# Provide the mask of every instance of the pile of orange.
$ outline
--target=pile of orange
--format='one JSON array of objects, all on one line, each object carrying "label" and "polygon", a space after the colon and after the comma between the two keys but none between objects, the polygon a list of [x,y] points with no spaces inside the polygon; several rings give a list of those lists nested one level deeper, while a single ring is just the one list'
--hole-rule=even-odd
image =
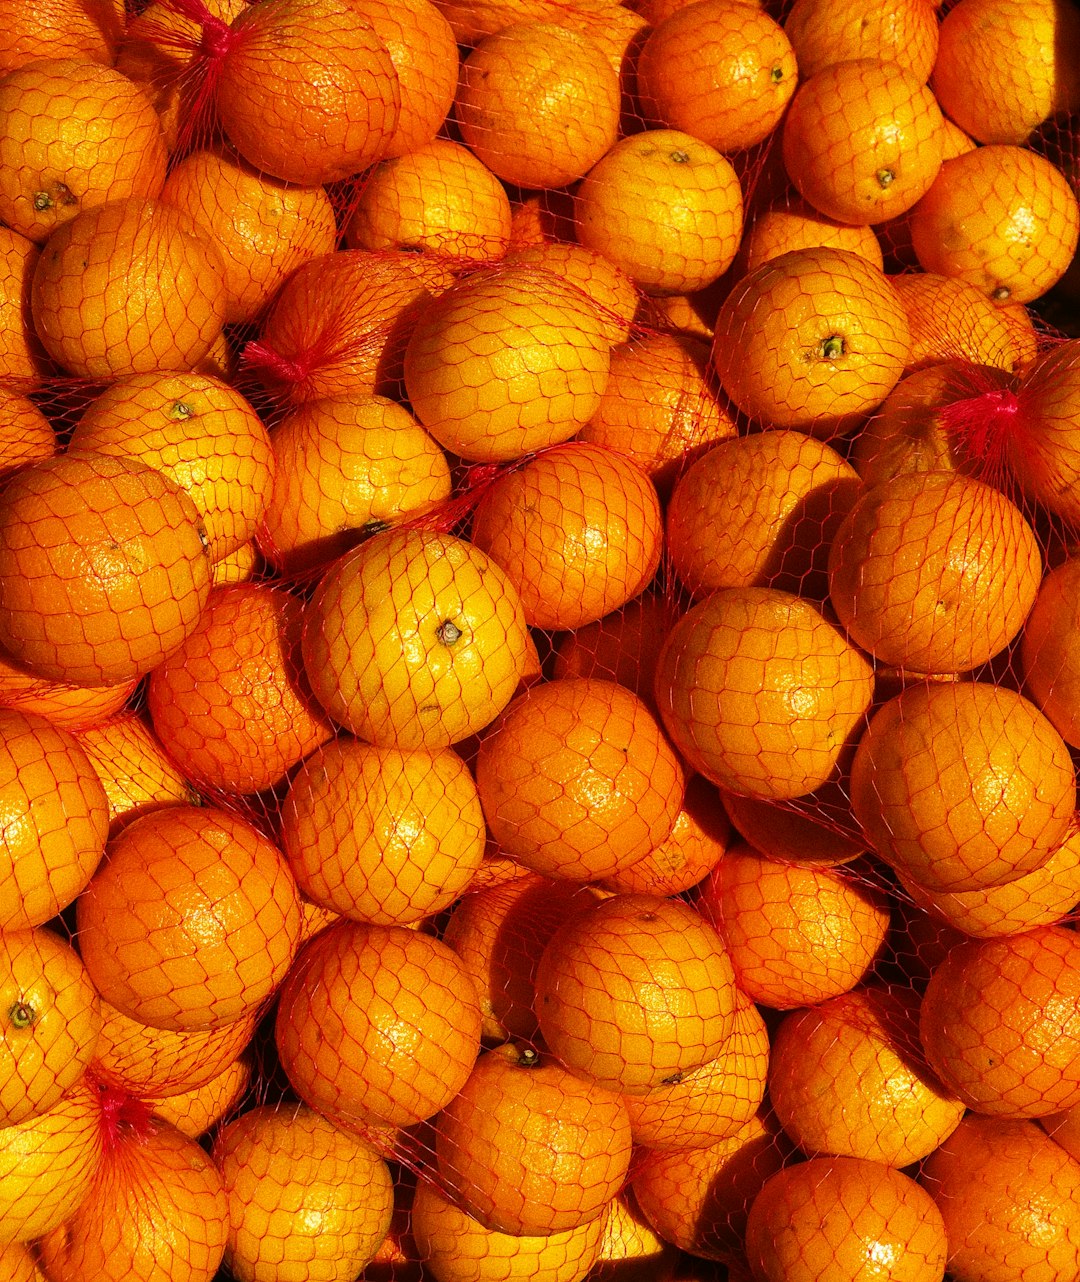
[{"label": "pile of orange", "polygon": [[1080,7],[1071,0],[0,0],[0,947],[0,1282],[602,1282],[724,1278],[742,1282],[1076,1282],[1080,1254],[1080,340],[1049,323],[1080,303]]}]

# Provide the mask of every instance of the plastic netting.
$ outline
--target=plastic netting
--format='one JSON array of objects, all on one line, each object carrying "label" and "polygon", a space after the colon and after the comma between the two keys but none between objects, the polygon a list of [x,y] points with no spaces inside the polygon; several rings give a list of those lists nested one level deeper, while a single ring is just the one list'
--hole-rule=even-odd
[{"label": "plastic netting", "polygon": [[1068,0],[149,0],[53,0],[0,7],[0,926],[0,1282],[511,1282],[942,1282],[1074,1282],[1080,1273],[1080,381],[1080,7]]}]

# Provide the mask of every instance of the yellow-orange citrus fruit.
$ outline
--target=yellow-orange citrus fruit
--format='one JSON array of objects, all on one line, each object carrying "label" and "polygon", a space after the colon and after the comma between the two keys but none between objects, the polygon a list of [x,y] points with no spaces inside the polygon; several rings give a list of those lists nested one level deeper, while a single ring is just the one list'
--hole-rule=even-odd
[{"label": "yellow-orange citrus fruit", "polygon": [[[1075,431],[1080,394],[1080,344],[1073,339],[1051,345],[1023,370],[1014,401],[1002,396],[1000,410],[1003,422],[995,418],[993,405],[985,403],[990,439],[998,430],[1007,466],[1027,493],[1052,512],[1075,524],[1080,512],[1076,496],[1079,459]],[[1018,420],[1010,432],[1010,418]],[[981,422],[976,408],[976,425]]]},{"label": "yellow-orange citrus fruit", "polygon": [[530,265],[553,273],[567,283],[577,287],[599,309],[607,335],[612,343],[621,343],[629,338],[641,300],[639,291],[627,275],[604,254],[571,241],[543,240],[532,244],[516,235],[503,258],[508,265]]},{"label": "yellow-orange citrus fruit", "polygon": [[154,1114],[171,1124],[191,1139],[198,1139],[235,1110],[252,1085],[252,1066],[249,1057],[240,1056],[203,1086],[161,1098],[152,1098],[148,1100]]},{"label": "yellow-orange citrus fruit", "polygon": [[[833,867],[850,862],[866,852],[866,841],[853,830],[854,822],[842,822],[851,819],[849,805],[844,804],[840,815],[814,809],[794,809],[784,804],[721,791],[723,805],[737,832],[760,853],[783,862],[822,867]],[[817,798],[822,802],[827,794],[833,794],[829,799],[836,800],[833,788],[827,786]]]},{"label": "yellow-orange citrus fruit", "polygon": [[925,83],[929,79],[939,47],[939,23],[932,6],[917,0],[844,0],[830,4],[819,0],[796,0],[786,12],[783,27],[793,46],[801,75],[805,78],[834,63],[866,58],[899,64]]},{"label": "yellow-orange citrus fruit", "polygon": [[36,713],[47,718],[52,724],[61,728],[76,731],[101,723],[121,710],[135,690],[139,680],[132,679],[104,686],[89,686],[53,681],[37,676],[0,654],[0,705],[22,712]]},{"label": "yellow-orange citrus fruit", "polygon": [[50,369],[50,362],[34,327],[30,304],[30,287],[40,256],[39,248],[29,239],[5,227],[0,227],[0,382],[19,391],[32,390]]},{"label": "yellow-orange citrus fruit", "polygon": [[800,197],[786,196],[778,202],[764,209],[749,221],[741,243],[737,263],[740,275],[753,271],[768,261],[792,250],[820,247],[830,247],[859,254],[881,271],[884,267],[882,246],[872,227],[842,223],[821,213]]},{"label": "yellow-orange citrus fruit", "polygon": [[1040,586],[1035,602],[1022,633],[1019,653],[1026,691],[1067,742],[1075,746],[1080,742],[1080,671],[1071,641],[1080,622],[1080,559],[1071,557],[1049,571]]},{"label": "yellow-orange citrus fruit", "polygon": [[614,681],[626,687],[654,708],[654,682],[656,663],[664,640],[677,614],[676,604],[663,594],[645,593],[635,598],[613,614],[564,635],[558,642],[552,673],[555,678],[572,677],[592,677]]},{"label": "yellow-orange citrus fruit", "polygon": [[24,396],[0,387],[0,477],[23,464],[50,457],[57,452],[57,437],[52,425],[33,402]]},{"label": "yellow-orange citrus fruit", "polygon": [[0,7],[0,21],[6,34],[0,65],[6,70],[36,59],[50,57],[80,57],[105,65],[112,63],[123,26],[123,11],[114,0],[48,0],[29,9],[17,0],[5,0]]}]

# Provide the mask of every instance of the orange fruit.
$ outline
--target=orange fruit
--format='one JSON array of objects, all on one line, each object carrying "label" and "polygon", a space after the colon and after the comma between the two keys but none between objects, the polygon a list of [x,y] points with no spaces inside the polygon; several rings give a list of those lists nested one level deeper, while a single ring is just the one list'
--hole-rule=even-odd
[{"label": "orange fruit", "polygon": [[846,0],[841,4],[826,4],[821,0],[795,0],[784,18],[784,29],[793,46],[801,77],[809,78],[828,65],[851,60],[867,59],[898,64],[925,83],[934,69],[939,43],[938,21],[932,6],[917,0]]},{"label": "orange fruit", "polygon": [[465,763],[451,750],[410,751],[372,746],[344,736],[309,754],[291,780],[281,811],[281,842],[302,893],[314,902],[352,919],[384,925],[409,925],[449,906],[466,889],[483,858],[486,830],[476,787]]},{"label": "orange fruit", "polygon": [[1080,1118],[1080,1111],[1075,1108],[1055,1114],[1051,1114],[1038,1119],[1040,1127],[1062,1148],[1076,1160],[1078,1151],[1077,1140],[1077,1122]]},{"label": "orange fruit", "polygon": [[343,0],[270,0],[257,6],[244,8],[220,36],[222,47],[214,95],[214,107],[227,136],[239,153],[255,168],[290,183],[312,186],[350,177],[383,156],[392,142],[400,115],[401,88],[394,62],[381,35],[363,16],[363,8]]},{"label": "orange fruit", "polygon": [[244,820],[212,807],[173,806],[140,816],[110,842],[107,859],[78,902],[78,933],[83,960],[102,997],[126,1015],[159,1027],[181,1031],[219,1028],[258,1010],[284,977],[299,943],[301,915],[295,884],[277,847]]},{"label": "orange fruit", "polygon": [[412,1200],[410,1222],[418,1253],[435,1282],[464,1282],[468,1279],[500,1278],[508,1282],[538,1278],[545,1282],[581,1282],[600,1258],[608,1221],[602,1216],[579,1226],[551,1234],[519,1235],[490,1230],[463,1210],[426,1179],[420,1179]]},{"label": "orange fruit", "polygon": [[852,990],[868,974],[883,945],[889,924],[888,904],[881,892],[851,876],[829,869],[792,865],[767,858],[748,847],[730,849],[699,889],[695,902],[704,917],[715,924],[731,957],[738,987],[755,1002],[777,1010],[814,1005]]},{"label": "orange fruit", "polygon": [[648,474],[665,498],[683,467],[714,443],[735,436],[735,423],[718,395],[709,373],[709,347],[704,341],[686,335],[660,332],[645,334],[613,348],[609,379],[598,409],[576,438],[625,454]]},{"label": "orange fruit", "polygon": [[795,428],[828,437],[849,430],[880,404],[903,374],[910,355],[910,331],[903,303],[884,274],[857,254],[827,246],[791,251],[769,261],[737,283],[720,308],[714,331],[712,361],[725,391],[745,414],[767,426]]},{"label": "orange fruit", "polygon": [[345,242],[351,248],[371,251],[390,250],[412,250],[476,259],[501,258],[511,239],[511,209],[508,194],[499,179],[466,146],[448,139],[435,138],[410,149],[407,153],[380,162],[366,177],[346,227]]},{"label": "orange fruit", "polygon": [[720,588],[683,615],[667,634],[657,667],[656,697],[665,728],[688,763],[714,783],[736,793],[777,800],[803,797],[831,777],[845,748],[869,709],[874,679],[869,662],[812,603],[774,588]]},{"label": "orange fruit", "polygon": [[505,462],[542,447],[568,440],[587,422],[597,408],[610,372],[610,323],[587,294],[544,268],[518,265],[477,273],[444,292],[422,311],[405,349],[404,368],[405,388],[414,414],[444,448],[470,461]]},{"label": "orange fruit", "polygon": [[510,1044],[480,1055],[470,1076],[436,1121],[435,1153],[438,1176],[461,1209],[492,1231],[534,1237],[563,1232],[602,1218],[627,1176],[631,1153],[630,1124],[621,1099],[590,1080],[582,1080],[533,1050]]},{"label": "orange fruit", "polygon": [[455,117],[463,142],[501,180],[528,188],[557,188],[580,178],[617,142],[620,104],[619,79],[603,49],[586,35],[550,21],[516,23],[482,39],[463,59],[455,104]]},{"label": "orange fruit", "polygon": [[659,564],[662,536],[660,504],[654,487],[645,472],[624,456],[601,446],[575,443],[554,447],[496,478],[483,492],[472,517],[471,540],[503,569],[519,593],[528,625],[546,629],[573,629],[594,622],[636,597],[651,581]]},{"label": "orange fruit", "polygon": [[607,256],[647,293],[676,294],[697,291],[717,280],[733,262],[742,235],[743,201],[741,185],[732,165],[719,151],[688,133],[673,129],[650,129],[618,140],[592,168],[578,187],[575,199],[576,238],[584,245]]},{"label": "orange fruit", "polygon": [[120,73],[98,63],[74,58],[42,59],[7,72],[0,80],[0,217],[9,227],[37,242],[44,242],[56,228],[83,211],[111,200],[158,196],[165,181],[167,151],[158,116],[139,88]]},{"label": "orange fruit", "polygon": [[1075,1052],[1080,1031],[1080,940],[1072,930],[1059,926],[1044,926],[1014,936],[966,941],[953,947],[931,976],[920,1009],[920,1035],[928,1061],[943,1083],[978,1113],[1011,1118],[1038,1117],[1070,1108],[1080,1101],[1080,1059]]},{"label": "orange fruit", "polygon": [[682,131],[725,153],[761,143],[779,122],[796,88],[797,71],[795,53],[782,27],[764,11],[735,0],[702,0],[684,6],[657,24],[646,37],[635,62],[637,90],[644,114],[662,125]]},{"label": "orange fruit", "polygon": [[363,1142],[333,1126],[328,1120],[302,1105],[262,1106],[249,1110],[220,1130],[213,1143],[213,1158],[221,1172],[228,1208],[227,1266],[238,1282],[263,1282],[278,1276],[353,1278],[368,1264],[389,1230],[393,1208],[393,1183],[387,1164]]},{"label": "orange fruit", "polygon": [[252,1067],[248,1058],[240,1057],[205,1085],[186,1092],[148,1101],[155,1115],[174,1126],[186,1136],[197,1140],[236,1109],[250,1088],[252,1080]]},{"label": "orange fruit", "polygon": [[791,102],[781,131],[785,167],[800,194],[815,208],[840,222],[862,225],[880,223],[911,208],[931,188],[942,162],[943,118],[934,95],[920,76],[891,61],[857,58],[825,66],[803,81]]},{"label": "orange fruit", "polygon": [[968,1115],[949,1139],[925,1164],[920,1178],[943,1215],[949,1243],[948,1274],[959,1282],[999,1282],[1020,1277],[1027,1282],[1054,1282],[1074,1275],[1080,1266],[1080,1165],[1033,1123]]},{"label": "orange fruit", "polygon": [[666,515],[667,552],[677,576],[693,595],[699,598],[719,588],[771,587],[820,598],[825,596],[824,565],[836,529],[863,489],[854,470],[831,446],[795,430],[774,430],[738,437],[719,443],[691,464],[677,481]]},{"label": "orange fruit", "polygon": [[1005,883],[1040,867],[1065,836],[1076,804],[1076,776],[1068,748],[1047,718],[1031,702],[1011,690],[980,681],[952,683],[927,682],[911,685],[878,709],[858,745],[851,767],[852,809],[881,857],[931,892],[975,891]]},{"label": "orange fruit", "polygon": [[342,919],[307,942],[280,993],[275,1028],[276,1045],[289,1082],[305,1102],[336,1121],[375,1126],[407,1126],[431,1117],[451,1101],[468,1078],[479,1050],[481,1015],[477,991],[464,965],[449,947],[428,935],[399,926],[379,926]]},{"label": "orange fruit", "polygon": [[[437,5],[450,21],[459,44],[470,46],[512,24],[529,21],[556,21],[565,17],[570,6],[563,0],[436,0]],[[619,0],[573,0],[573,9],[600,16],[616,7]]]},{"label": "orange fruit", "polygon": [[761,854],[785,862],[822,867],[834,867],[851,861],[866,852],[866,845],[856,834],[840,826],[825,813],[793,809],[784,804],[721,792],[724,807],[738,833]]},{"label": "orange fruit", "polygon": [[541,684],[515,699],[481,744],[476,766],[478,789],[490,833],[500,848],[530,869],[547,876],[575,881],[591,881],[610,877],[644,857],[671,833],[684,797],[684,775],[678,760],[644,702],[618,684],[594,678],[565,678]]},{"label": "orange fruit", "polygon": [[104,853],[108,824],[106,796],[92,764],[74,736],[38,715],[0,708],[0,797],[5,818],[0,848],[0,884],[3,888],[3,909],[0,913],[0,930],[22,930],[45,923],[75,899],[88,883]]},{"label": "orange fruit", "polygon": [[1051,162],[1026,147],[991,143],[944,162],[933,183],[911,213],[910,226],[913,245],[923,270],[969,281],[995,302],[1027,303],[1040,297],[1064,274],[1075,252],[1080,234],[1080,204],[1066,177]]},{"label": "orange fruit", "polygon": [[996,407],[988,396],[974,406],[977,424],[985,424],[992,442],[998,438],[1008,467],[1026,492],[1044,507],[1074,524],[1080,515],[1080,506],[1075,497],[1077,470],[1080,466],[1075,435],[1076,407],[1080,402],[1080,344],[1075,339],[1051,345],[1023,370],[1014,401],[1004,396]]},{"label": "orange fruit", "polygon": [[1074,746],[1080,743],[1080,673],[1071,640],[1080,621],[1080,560],[1071,557],[1049,571],[1043,580],[1021,635],[1019,657],[1024,680],[1024,689],[1067,742]]},{"label": "orange fruit", "polygon": [[566,283],[577,287],[599,310],[605,332],[612,343],[621,343],[630,338],[641,298],[638,289],[626,274],[602,253],[573,242],[550,240],[528,243],[515,236],[503,258],[507,265],[530,265],[553,273]]},{"label": "orange fruit", "polygon": [[53,427],[33,402],[24,396],[0,388],[0,477],[21,465],[53,456],[57,451],[57,439]]},{"label": "orange fruit", "polygon": [[677,611],[674,603],[663,595],[646,593],[635,598],[613,613],[564,635],[557,644],[552,672],[554,678],[575,677],[593,677],[616,682],[626,687],[652,707],[656,663],[665,637],[675,619]]},{"label": "orange fruit", "polygon": [[289,573],[299,573],[331,561],[360,542],[365,530],[429,508],[451,497],[451,469],[439,446],[404,407],[384,397],[357,392],[308,401],[276,420],[270,437],[275,463],[273,484],[258,540],[269,558]]},{"label": "orange fruit", "polygon": [[785,1016],[774,1035],[768,1077],[769,1098],[787,1135],[807,1155],[832,1154],[874,1161],[894,1168],[906,1167],[927,1157],[952,1133],[966,1110],[964,1103],[943,1088],[923,1062],[918,1033],[919,997],[908,989],[862,987]]},{"label": "orange fruit", "polygon": [[221,1178],[214,1164],[197,1143],[160,1118],[127,1122],[122,1105],[120,1115],[112,1125],[112,1138],[90,1189],[73,1214],[43,1238],[38,1247],[47,1273],[52,1276],[92,1276],[106,1282],[176,1276],[196,1282],[212,1282],[224,1254],[227,1231],[227,1207]]},{"label": "orange fruit", "polygon": [[107,686],[79,686],[40,678],[0,654],[0,705],[22,712],[35,713],[45,717],[56,727],[77,731],[101,723],[122,709],[139,683],[134,679]]},{"label": "orange fruit", "polygon": [[11,1126],[50,1110],[81,1077],[93,1056],[102,1022],[97,994],[75,950],[47,929],[5,931],[0,936],[0,1011],[0,1127]]},{"label": "orange fruit", "polygon": [[956,472],[901,473],[867,491],[853,506],[835,534],[828,560],[830,601],[850,637],[881,661],[915,672],[962,672],[985,662],[1004,649],[1019,632],[1033,604],[1041,578],[1042,561],[1035,535],[1019,509],[997,489]]},{"label": "orange fruit", "polygon": [[27,391],[38,385],[50,369],[50,363],[34,328],[29,302],[32,281],[40,255],[39,249],[31,240],[8,228],[0,226],[0,382],[16,391]]},{"label": "orange fruit", "polygon": [[[545,1045],[575,1074],[620,1093],[641,1094],[688,1073],[715,1059],[734,1030],[735,991],[733,966],[716,931],[688,904],[652,894],[617,894],[580,913],[559,927],[546,945],[536,975],[537,1017]],[[659,984],[665,992],[663,1011],[657,1011],[654,995]]]},{"label": "orange fruit", "polygon": [[162,201],[184,211],[213,240],[225,263],[225,321],[250,323],[258,319],[279,288],[295,268],[310,259],[335,250],[336,226],[332,204],[322,186],[295,186],[255,170],[229,148],[218,145],[191,152],[174,165],[160,193]]},{"label": "orange fruit", "polygon": [[975,285],[957,278],[925,272],[906,272],[891,278],[907,312],[911,332],[912,348],[907,368],[914,370],[949,361],[961,361],[1018,372],[1024,361],[1034,354],[1001,307],[991,302]]},{"label": "orange fruit", "polygon": [[196,630],[153,671],[147,686],[147,703],[155,732],[167,753],[192,781],[206,787],[241,793],[257,792],[280,781],[289,769],[333,735],[333,729],[305,685],[301,654],[304,603],[279,586],[251,583],[213,589]]},{"label": "orange fruit", "polygon": [[[872,227],[842,223],[821,213],[799,197],[789,196],[779,202],[764,209],[749,221],[741,243],[737,263],[740,276],[754,271],[766,262],[790,251],[821,247],[834,248],[857,254],[879,269],[883,270],[882,246]],[[922,0],[911,0],[912,5]]]},{"label": "orange fruit", "polygon": [[941,1282],[950,1245],[941,1212],[927,1193],[909,1175],[872,1161],[844,1156],[816,1158],[776,1173],[767,1181],[753,1202],[747,1219],[746,1250],[757,1282],[854,1282],[872,1276],[884,1282]]},{"label": "orange fruit", "polygon": [[7,70],[35,59],[53,57],[82,57],[104,65],[110,65],[123,23],[115,0],[48,0],[29,9],[18,0],[5,0],[0,6],[0,22],[5,33],[4,47],[0,59],[0,67]]},{"label": "orange fruit", "polygon": [[1060,0],[1035,0],[1031,3],[1014,0],[965,0],[951,7],[941,23],[939,52],[931,83],[943,110],[980,143],[1024,144],[1042,122],[1057,113],[1080,109],[1080,69],[1069,52],[1080,44],[1080,17],[1073,6]]},{"label": "orange fruit", "polygon": [[0,1128],[0,1245],[34,1240],[64,1222],[87,1196],[102,1158],[104,1145],[102,1107],[97,1089],[85,1078],[73,1085],[55,1106],[48,1111],[11,1126]]},{"label": "orange fruit", "polygon": [[260,568],[260,553],[254,538],[231,553],[227,554],[211,567],[212,585],[216,587],[233,585],[250,581]]},{"label": "orange fruit", "polygon": [[0,1247],[0,1275],[12,1282],[44,1282],[44,1276],[40,1271],[36,1257],[30,1245],[14,1242]]}]

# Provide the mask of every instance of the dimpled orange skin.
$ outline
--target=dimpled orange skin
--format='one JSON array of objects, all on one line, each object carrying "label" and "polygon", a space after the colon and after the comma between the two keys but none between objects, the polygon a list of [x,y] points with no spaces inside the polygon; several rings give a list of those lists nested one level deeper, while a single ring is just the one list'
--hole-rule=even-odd
[{"label": "dimpled orange skin", "polygon": [[26,392],[34,388],[50,370],[51,366],[34,328],[29,304],[30,286],[41,251],[31,240],[5,227],[0,227],[0,378],[15,391]]},{"label": "dimpled orange skin", "polygon": [[138,684],[135,679],[104,686],[82,686],[53,681],[33,675],[20,665],[6,659],[0,653],[0,705],[24,712],[39,713],[60,728],[79,731],[105,721],[122,710]]},{"label": "dimpled orange skin", "polygon": [[910,354],[910,328],[902,301],[884,274],[857,254],[827,247],[791,251],[767,262],[736,285],[719,310],[714,331],[711,359],[724,389],[740,409],[766,426],[798,428],[819,436],[830,436],[850,429],[883,401],[906,369]]},{"label": "dimpled orange skin", "polygon": [[1080,746],[1080,656],[1073,641],[1080,622],[1080,558],[1070,557],[1047,573],[1021,635],[1020,662],[1027,691],[1065,740],[1072,746]]},{"label": "dimpled orange skin", "polygon": [[784,29],[793,45],[802,77],[808,78],[824,67],[842,61],[865,58],[898,63],[925,84],[934,68],[939,43],[938,20],[933,7],[920,0],[844,0],[843,4],[824,0],[795,0],[784,19]]},{"label": "dimpled orange skin", "polygon": [[110,836],[114,836],[128,822],[151,809],[176,803],[191,803],[198,795],[192,784],[165,752],[140,711],[128,709],[76,731],[77,738],[103,784],[109,806]]},{"label": "dimpled orange skin", "polygon": [[236,1059],[207,1084],[194,1090],[148,1101],[156,1115],[174,1126],[189,1138],[198,1140],[239,1107],[252,1086],[253,1072],[251,1058],[244,1056]]},{"label": "dimpled orange skin", "polygon": [[1012,433],[1005,430],[1003,443],[1009,463],[1026,492],[1051,511],[1074,524],[1080,517],[1080,438],[1077,434],[1077,423],[1080,412],[1080,341],[1068,340],[1048,346],[1024,371],[1017,390],[1019,430]]},{"label": "dimpled orange skin", "polygon": [[682,616],[668,634],[657,666],[656,697],[665,728],[690,764],[714,783],[736,793],[777,800],[801,797],[823,784],[832,774],[845,747],[870,706],[874,680],[870,663],[812,603],[772,588],[719,589]]},{"label": "dimpled orange skin", "polygon": [[57,437],[51,423],[29,398],[0,386],[0,477],[21,464],[53,456],[57,451]]},{"label": "dimpled orange skin", "polygon": [[36,59],[50,57],[77,57],[105,65],[111,65],[121,33],[121,14],[114,0],[45,0],[29,8],[19,0],[4,0],[0,7],[0,18],[5,34],[4,46],[0,56],[0,68],[7,70]]},{"label": "dimpled orange skin", "polygon": [[755,270],[766,262],[792,250],[817,247],[831,247],[859,254],[880,270],[884,269],[882,246],[873,228],[868,226],[852,226],[827,217],[799,197],[786,193],[777,203],[764,209],[749,221],[741,243],[737,263],[743,275]]},{"label": "dimpled orange skin", "polygon": [[194,502],[172,481],[145,463],[90,453],[70,453],[26,467],[7,482],[0,505],[0,644],[31,671],[53,680],[98,686],[141,677],[181,643],[196,625],[210,593],[210,566],[206,537]]}]

